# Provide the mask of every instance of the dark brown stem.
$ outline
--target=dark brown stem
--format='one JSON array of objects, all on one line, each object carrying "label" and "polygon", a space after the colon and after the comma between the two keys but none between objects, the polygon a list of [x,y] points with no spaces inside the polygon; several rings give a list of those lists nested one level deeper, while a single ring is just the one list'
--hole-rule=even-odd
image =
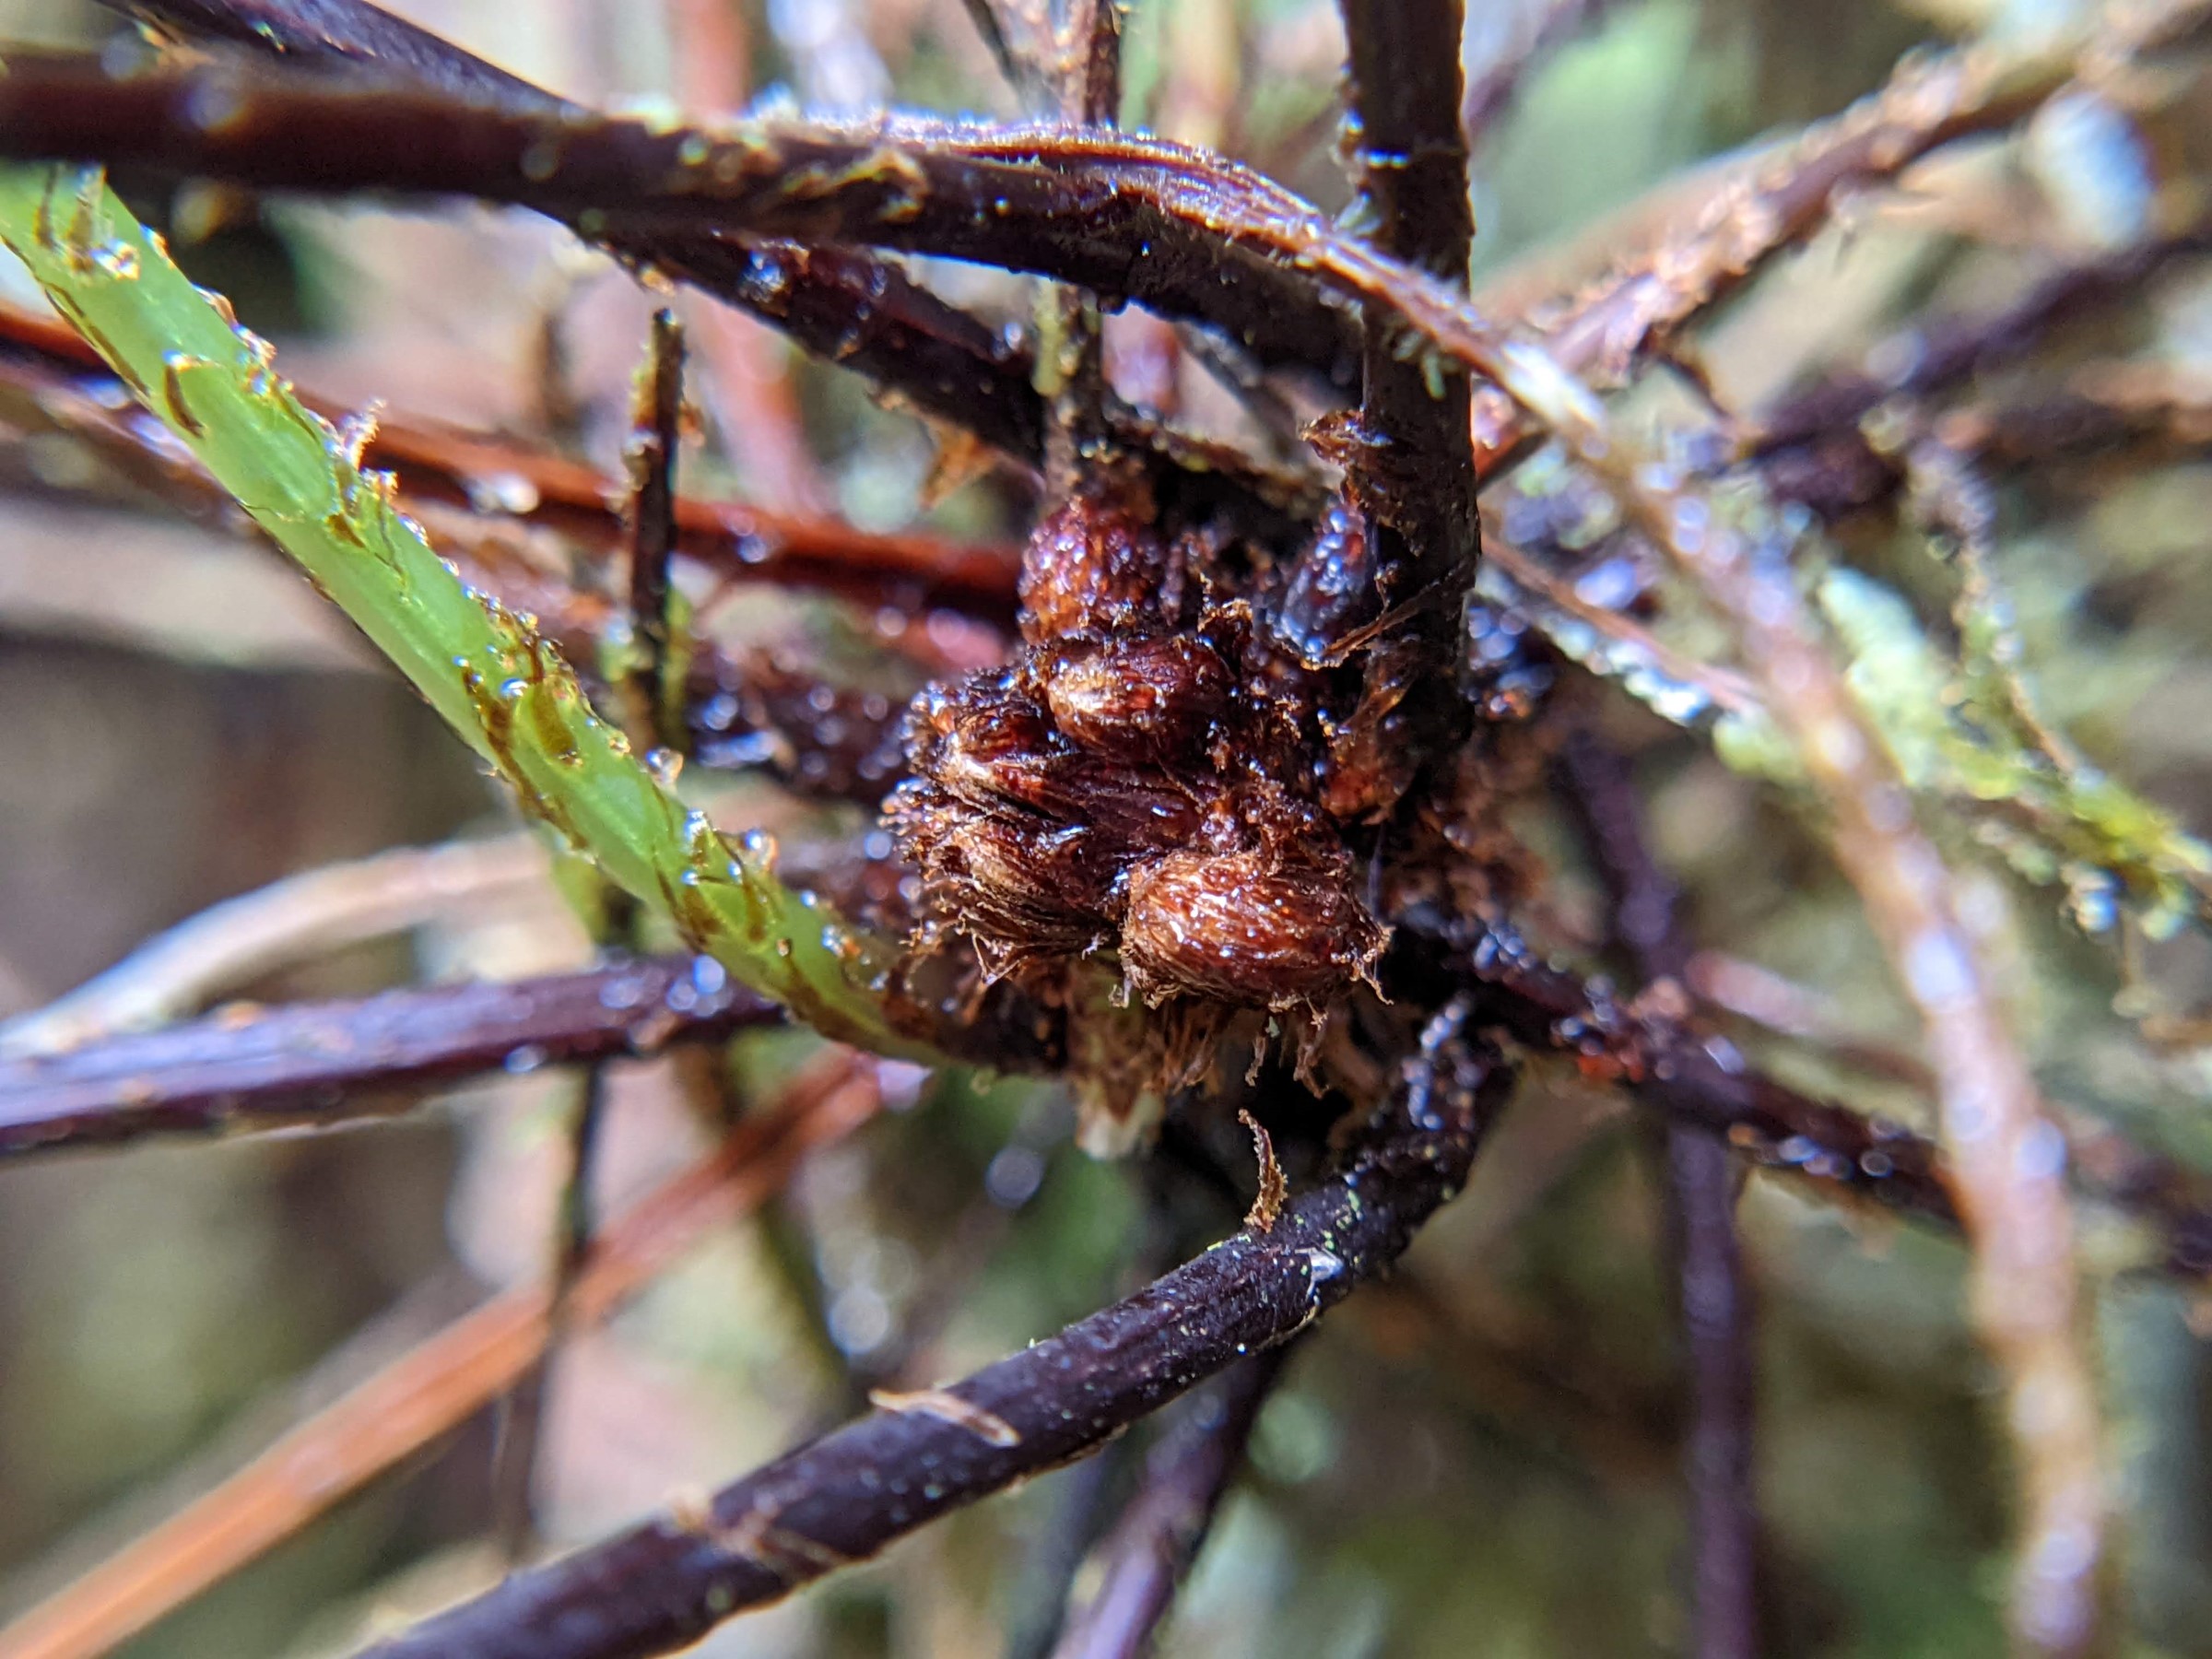
[{"label": "dark brown stem", "polygon": [[1249,1436],[1290,1351],[1288,1344],[1244,1361],[1199,1395],[1147,1461],[1145,1482],[1097,1553],[1104,1567],[1099,1587],[1062,1636],[1053,1659],[1143,1659],[1205,1539],[1220,1501],[1242,1463]]},{"label": "dark brown stem", "polygon": [[721,972],[683,959],[637,961],[541,979],[389,993],[364,1000],[242,1008],[151,1032],[110,1038],[59,1055],[0,1061],[0,1155],[115,1144],[157,1135],[222,1134],[390,1115],[406,1105],[404,1091],[503,1067],[512,1071],[657,1053],[672,1042],[720,1040],[739,1030],[781,1022],[782,1009],[728,983]]},{"label": "dark brown stem", "polygon": [[727,1487],[709,1500],[665,1514],[612,1540],[529,1572],[369,1651],[383,1659],[636,1659],[691,1643],[729,1614],[776,1600],[837,1567],[871,1557],[892,1541],[949,1512],[1078,1457],[1241,1358],[1284,1342],[1401,1253],[1420,1223],[1463,1184],[1488,1115],[1510,1074],[1493,1059],[1463,1047],[1450,1025],[1439,1025],[1400,1090],[1344,1167],[1291,1203],[1270,1233],[1240,1232],[1135,1295],[947,1389],[888,1398],[871,1415]]},{"label": "dark brown stem", "polygon": [[[1444,953],[1427,969],[1446,982],[1482,987],[1477,1017],[1529,1046],[1569,1054],[1592,1080],[1618,1083],[1640,1104],[1720,1137],[1754,1166],[1803,1182],[1826,1197],[1853,1199],[1953,1231],[1959,1226],[1942,1155],[1934,1143],[1897,1124],[1795,1091],[1752,1068],[1734,1044],[1653,1012],[1626,1008],[1600,982],[1587,982],[1541,958],[1509,924],[1443,916],[1428,906],[1414,906],[1395,917],[1404,937]],[[2131,1216],[2146,1230],[2157,1269],[2188,1281],[2212,1272],[2212,1193],[2202,1179],[2106,1129],[2076,1137],[2074,1171],[2084,1195]]]},{"label": "dark brown stem", "polygon": [[[1755,1378],[1751,1304],[1735,1221],[1739,1176],[1725,1142],[1704,1130],[1675,1123],[1665,1131],[1665,1160],[1681,1320],[1688,1359],[1690,1407],[1686,1457],[1694,1578],[1692,1652],[1700,1659],[1751,1659],[1759,1652],[1757,1507],[1753,1483]],[[1593,857],[1611,898],[1617,939],[1633,959],[1646,985],[1686,984],[1691,948],[1677,922],[1679,890],[1652,853],[1630,768],[1585,728],[1574,734],[1562,754],[1562,768]]]},{"label": "dark brown stem", "polygon": [[663,308],[653,318],[649,359],[640,387],[629,459],[634,481],[630,503],[629,617],[640,659],[631,679],[632,699],[639,706],[639,735],[650,737],[653,745],[680,753],[688,745],[677,699],[671,695],[670,564],[676,543],[675,481],[683,404],[684,334],[672,311]]},{"label": "dark brown stem", "polygon": [[[1376,518],[1377,586],[1388,606],[1420,601],[1406,629],[1418,653],[1404,707],[1415,747],[1434,752],[1451,745],[1466,731],[1469,717],[1453,678],[1464,603],[1477,569],[1476,486],[1469,423],[1470,379],[1465,369],[1408,352],[1397,318],[1382,305],[1366,312],[1361,422],[1376,477],[1371,487]],[[1465,138],[1460,117],[1463,6],[1459,0],[1340,0],[1349,47],[1349,79],[1362,210],[1373,222],[1373,245],[1465,294],[1474,226],[1469,197]]]},{"label": "dark brown stem", "polygon": [[[1096,295],[1071,285],[1053,285],[1039,300],[1042,338],[1036,370],[1038,387],[1046,399],[1048,421],[1044,472],[1048,493],[1055,502],[1068,500],[1101,463],[1106,389],[1100,313]],[[1121,88],[1121,15],[1116,0],[1063,0],[1054,9],[1065,12],[1053,31],[1053,73],[1051,77],[1060,113],[1073,123],[1111,127],[1117,118]]]},{"label": "dark brown stem", "polygon": [[[1243,170],[1171,144],[1045,126],[982,128],[909,118],[849,126],[778,122],[742,145],[580,111],[488,106],[423,88],[358,87],[230,65],[115,80],[95,63],[12,58],[0,91],[0,147],[15,157],[125,161],[267,188],[470,195],[538,208],[618,249],[644,243],[661,250],[654,262],[687,280],[747,265],[748,245],[719,238],[845,242],[975,260],[1078,284],[1112,300],[1138,301],[1224,328],[1260,360],[1342,372],[1359,355],[1349,316],[1289,261],[1320,216]],[[970,428],[959,408],[978,389],[963,385],[951,400],[902,386],[910,400]],[[866,373],[866,358],[836,354],[843,335],[818,342],[835,360]],[[1209,200],[1224,214],[1220,236],[1201,229]],[[746,282],[700,283],[743,304]]]},{"label": "dark brown stem", "polygon": [[[1349,93],[1358,138],[1359,187],[1374,227],[1370,237],[1381,249],[1464,289],[1473,233],[1465,144],[1457,118],[1461,80],[1458,48],[1465,11],[1457,0],[1341,0],[1349,52]],[[1388,374],[1388,356],[1379,359],[1370,345],[1365,369],[1371,396],[1378,378],[1389,380],[1393,394],[1418,386],[1420,378]],[[1434,397],[1411,406],[1424,427],[1441,426]]]},{"label": "dark brown stem", "polygon": [[[880,262],[849,251],[816,253],[785,245],[728,242],[694,235],[597,238],[578,225],[580,232],[632,265],[659,268],[780,326],[810,353],[857,372],[931,414],[1013,453],[1034,456],[1043,430],[1039,401],[1027,384],[1027,362],[991,330]],[[584,113],[575,106],[361,0],[102,0],[112,6],[302,64],[344,66],[384,83],[425,88],[488,105],[561,119]]]}]

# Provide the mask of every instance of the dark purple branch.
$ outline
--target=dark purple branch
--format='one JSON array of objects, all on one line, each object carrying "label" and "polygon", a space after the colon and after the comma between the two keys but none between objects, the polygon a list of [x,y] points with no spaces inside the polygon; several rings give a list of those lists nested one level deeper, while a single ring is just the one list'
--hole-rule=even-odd
[{"label": "dark purple branch", "polygon": [[409,1089],[484,1072],[650,1054],[673,1042],[716,1040],[746,1028],[781,1022],[782,1009],[729,983],[719,970],[686,959],[639,960],[581,972],[518,982],[392,992],[364,1000],[241,1008],[157,1031],[108,1038],[56,1056],[0,1060],[0,1156],[120,1143],[153,1135],[227,1133],[336,1123],[392,1112],[395,1102],[376,1091]]},{"label": "dark purple branch", "polygon": [[1399,1255],[1423,1220],[1463,1185],[1486,1123],[1510,1075],[1494,1058],[1465,1048],[1441,1020],[1401,1088],[1342,1169],[1291,1202],[1270,1233],[1240,1232],[1138,1293],[945,1390],[901,1398],[725,1488],[708,1501],[677,1510],[598,1546],[523,1574],[369,1651],[382,1659],[632,1659],[686,1646],[732,1613],[774,1601],[837,1567],[864,1559],[941,1515],[1090,1453],[1122,1430],[1244,1357],[1284,1342]]},{"label": "dark purple branch", "polygon": [[1143,1659],[1205,1540],[1221,1500],[1243,1461],[1251,1432],[1289,1353],[1287,1344],[1245,1360],[1194,1400],[1191,1407],[1147,1460],[1144,1483],[1098,1551],[1104,1568],[1097,1592],[1071,1622],[1054,1650],[1053,1659]]},{"label": "dark purple branch", "polygon": [[[1452,984],[1480,987],[1477,1018],[1535,1048],[1569,1054],[1593,1081],[1618,1083],[1639,1103],[1715,1135],[1757,1166],[1802,1180],[1828,1197],[1852,1197],[1956,1232],[1959,1225],[1940,1152],[1934,1143],[1897,1124],[1800,1093],[1755,1070],[1727,1039],[1696,1032],[1659,1014],[1627,1009],[1601,981],[1586,981],[1536,955],[1511,925],[1445,914],[1424,903],[1394,916],[1406,947],[1392,962],[1406,971],[1406,995]],[[2107,1129],[2076,1136],[2074,1166],[2080,1192],[2135,1218],[2151,1235],[2162,1271],[2190,1281],[2212,1272],[2212,1186],[2206,1180]]]},{"label": "dark purple branch", "polygon": [[[747,258],[724,235],[804,242],[846,242],[983,262],[1074,283],[1112,301],[1136,300],[1224,329],[1259,359],[1346,374],[1358,355],[1352,315],[1294,263],[1303,238],[1334,235],[1314,210],[1234,165],[1162,142],[1054,127],[987,127],[914,117],[855,124],[759,123],[741,140],[590,114],[484,104],[413,88],[371,88],[221,66],[115,79],[95,63],[22,58],[0,83],[0,147],[14,157],[124,161],[263,188],[472,196],[537,208],[618,249],[653,244],[654,262],[688,276],[668,247]],[[1203,226],[1209,202],[1223,215],[1216,235]]]},{"label": "dark purple branch", "polygon": [[[1693,1574],[1693,1652],[1699,1659],[1753,1659],[1759,1651],[1758,1530],[1753,1469],[1756,1383],[1751,1329],[1753,1312],[1735,1227],[1738,1174],[1724,1139],[1679,1123],[1667,1125],[1665,1141],[1670,1230],[1689,1372],[1689,1428],[1686,1451]],[[1692,948],[1677,924],[1679,889],[1652,853],[1630,766],[1585,728],[1572,734],[1560,758],[1569,794],[1612,903],[1616,935],[1648,987],[1665,980],[1685,985]]]},{"label": "dark purple branch", "polygon": [[[853,252],[820,253],[771,242],[749,244],[695,234],[595,238],[623,260],[660,268],[781,327],[810,354],[840,364],[1002,450],[1034,463],[1040,452],[1043,422],[1024,352],[884,263]],[[364,84],[394,84],[556,120],[584,116],[582,109],[360,0],[102,0],[105,4],[301,64],[361,71]]]}]

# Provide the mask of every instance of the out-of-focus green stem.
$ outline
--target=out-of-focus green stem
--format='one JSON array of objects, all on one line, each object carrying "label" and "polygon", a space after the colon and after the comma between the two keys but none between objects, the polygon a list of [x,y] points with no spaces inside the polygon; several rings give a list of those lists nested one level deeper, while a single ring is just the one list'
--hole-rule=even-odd
[{"label": "out-of-focus green stem", "polygon": [[668,912],[688,942],[825,1034],[886,1053],[926,1060],[938,1056],[899,1029],[888,1015],[890,951],[772,875],[772,846],[752,836],[733,850],[700,813],[689,812],[615,730],[596,717],[570,668],[524,618],[465,586],[395,504],[391,478],[358,465],[365,435],[335,429],[303,406],[275,371],[271,348],[235,324],[224,300],[194,287],[108,188],[97,168],[0,167],[0,237],[145,406],[168,425],[253,517],[516,791],[524,808],[562,833],[622,888]]}]

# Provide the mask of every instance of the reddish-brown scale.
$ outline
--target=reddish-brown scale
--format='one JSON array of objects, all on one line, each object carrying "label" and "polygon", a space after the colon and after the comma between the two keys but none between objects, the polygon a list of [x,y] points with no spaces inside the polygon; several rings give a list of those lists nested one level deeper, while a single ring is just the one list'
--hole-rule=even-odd
[{"label": "reddish-brown scale", "polygon": [[1414,641],[1399,641],[1378,648],[1367,658],[1359,698],[1347,722],[1328,727],[1328,762],[1321,795],[1324,809],[1339,822],[1377,821],[1390,814],[1411,784],[1417,751],[1402,714],[1405,698],[1422,670],[1421,651]]},{"label": "reddish-brown scale", "polygon": [[1148,639],[1111,641],[1090,650],[1066,653],[1051,667],[1045,688],[1046,700],[1057,727],[1072,740],[1100,754],[1137,759],[1182,760],[1199,750],[1229,711],[1233,686],[1228,667],[1210,644],[1186,635],[1166,635]]},{"label": "reddish-brown scale", "polygon": [[1370,971],[1387,936],[1347,888],[1344,871],[1285,865],[1266,851],[1224,854],[1176,853],[1148,863],[1132,874],[1121,939],[1123,963],[1133,983],[1152,1003],[1178,994],[1283,1008],[1324,1004]]},{"label": "reddish-brown scale", "polygon": [[1150,522],[1150,505],[1136,486],[1105,484],[1077,494],[1051,512],[1036,529],[1025,552],[1018,587],[1023,638],[1033,645],[1048,646],[1084,636],[1100,637],[1168,620],[1179,606],[1182,587],[1167,550]]}]

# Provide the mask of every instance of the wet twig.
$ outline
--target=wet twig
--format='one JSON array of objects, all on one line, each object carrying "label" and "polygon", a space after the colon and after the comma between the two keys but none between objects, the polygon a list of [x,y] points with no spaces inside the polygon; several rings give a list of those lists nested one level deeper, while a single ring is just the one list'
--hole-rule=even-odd
[{"label": "wet twig", "polygon": [[[549,1288],[542,1282],[510,1290],[478,1307],[369,1377],[272,1443],[251,1462],[0,1630],[0,1648],[13,1659],[95,1659],[295,1533],[349,1495],[458,1427],[512,1386],[536,1360],[549,1336]],[[880,1066],[839,1051],[795,1078],[773,1109],[735,1128],[720,1147],[639,1200],[605,1228],[571,1293],[571,1323],[579,1327],[602,1324],[712,1228],[746,1213],[785,1183],[804,1155],[865,1124],[883,1102]]]},{"label": "wet twig", "polygon": [[[1369,684],[1402,676],[1406,737],[1418,750],[1443,752],[1466,733],[1469,715],[1455,677],[1465,598],[1474,581],[1477,555],[1476,482],[1469,429],[1470,382],[1465,371],[1409,355],[1395,319],[1384,306],[1371,306],[1366,316],[1359,445],[1350,488],[1373,501],[1375,585],[1384,606],[1417,605],[1401,635],[1418,660],[1393,669],[1387,645],[1368,661]],[[1465,295],[1474,226],[1468,191],[1466,140],[1460,122],[1462,0],[1340,0],[1350,53],[1348,84],[1360,198],[1354,212],[1371,224],[1372,244]]]},{"label": "wet twig", "polygon": [[1506,1069],[1439,1026],[1396,1096],[1344,1168],[1292,1201],[1270,1234],[1239,1233],[1128,1299],[948,1388],[907,1396],[721,1490],[598,1546],[531,1571],[369,1651],[385,1659],[437,1654],[442,1659],[614,1659],[667,1652],[690,1642],[729,1614],[773,1600],[839,1566],[862,1559],[938,1516],[1077,1456],[1245,1355],[1283,1342],[1398,1255],[1422,1220],[1463,1183]]},{"label": "wet twig", "polygon": [[641,375],[629,458],[632,470],[628,617],[638,656],[629,687],[636,709],[634,739],[680,754],[688,747],[680,711],[682,691],[670,681],[676,669],[671,623],[670,564],[677,538],[675,478],[684,401],[682,329],[672,312],[662,308],[653,318],[649,359]]},{"label": "wet twig", "polygon": [[717,965],[680,959],[642,960],[543,979],[387,993],[363,1000],[241,1008],[159,1030],[105,1038],[61,1053],[0,1062],[0,1156],[115,1144],[152,1136],[226,1134],[391,1115],[424,1088],[467,1076],[653,1053],[671,1043],[722,1039],[739,1030],[781,1022],[782,1010],[729,982]]},{"label": "wet twig", "polygon": [[[888,265],[848,251],[809,250],[771,242],[743,244],[694,236],[593,238],[587,226],[579,230],[629,264],[664,270],[782,328],[811,354],[837,362],[932,414],[1012,453],[1033,452],[1043,427],[1022,356],[993,330],[943,301]],[[413,86],[502,108],[559,117],[582,115],[581,109],[361,0],[108,0],[117,8],[302,64],[352,69],[365,82]]]}]

